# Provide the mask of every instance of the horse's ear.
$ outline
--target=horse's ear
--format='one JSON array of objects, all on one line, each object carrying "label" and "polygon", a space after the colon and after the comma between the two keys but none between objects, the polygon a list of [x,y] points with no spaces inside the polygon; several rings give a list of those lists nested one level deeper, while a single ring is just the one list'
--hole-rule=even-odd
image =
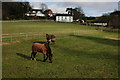
[{"label": "horse's ear", "polygon": [[50,35],[46,34],[46,38],[48,38],[48,36]]}]

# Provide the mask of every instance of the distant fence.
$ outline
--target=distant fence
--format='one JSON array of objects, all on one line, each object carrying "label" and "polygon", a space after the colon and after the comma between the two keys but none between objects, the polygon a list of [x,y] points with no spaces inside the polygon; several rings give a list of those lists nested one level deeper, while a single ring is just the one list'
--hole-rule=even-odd
[{"label": "distant fence", "polygon": [[[44,39],[45,41],[45,36],[46,32],[28,32],[26,33],[16,33],[6,34],[2,34],[0,37],[0,42],[5,43],[18,42],[23,40],[34,39],[43,40]],[[72,31],[55,31],[49,34],[54,34],[58,37],[56,38],[59,39],[70,38],[65,35],[65,34],[69,35],[73,35],[71,34],[76,35],[77,35],[81,33],[85,33],[91,31],[91,32],[95,32],[97,30],[84,30],[86,31],[82,30],[78,30],[74,31],[70,32]]]},{"label": "distant fence", "polygon": [[40,32],[30,32],[28,33],[18,33],[6,34],[2,34],[1,39],[3,43],[6,42],[10,42],[17,41],[25,39],[38,38],[38,39],[43,36],[42,35]]},{"label": "distant fence", "polygon": [[3,20],[0,22],[22,22],[35,21],[41,21],[50,22],[54,22],[54,20],[41,19],[37,20]]},{"label": "distant fence", "polygon": [[[33,39],[37,39],[42,40],[40,39],[45,39],[45,34],[47,33],[43,32],[28,32],[26,33],[16,33],[6,34],[2,34],[2,36],[0,36],[0,39],[2,43],[6,43],[15,42],[23,40]],[[51,33],[56,35],[58,34],[67,33],[64,31],[59,31],[61,32],[58,31],[56,32]],[[62,37],[62,38],[66,38],[63,34]],[[58,35],[57,38],[58,40]],[[68,31],[68,33],[69,33],[69,32]]]}]

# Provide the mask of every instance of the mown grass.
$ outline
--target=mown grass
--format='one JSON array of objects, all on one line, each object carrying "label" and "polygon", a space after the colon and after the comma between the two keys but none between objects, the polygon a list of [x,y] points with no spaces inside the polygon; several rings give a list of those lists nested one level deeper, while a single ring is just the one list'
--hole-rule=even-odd
[{"label": "mown grass", "polygon": [[[119,36],[117,35],[119,34],[115,33],[102,32],[95,30],[95,27],[86,26],[68,23],[45,22],[34,22],[30,21],[32,22],[3,22],[3,34],[17,33],[21,32],[25,33],[30,32],[41,32],[42,36],[41,38],[37,38],[26,40],[21,40],[20,43],[11,44],[2,46],[3,60],[3,70],[2,77],[5,78],[118,78],[118,41],[120,40],[115,40],[110,38],[106,38],[106,36]],[[54,33],[57,37],[56,44],[54,45],[50,45],[53,53],[54,59],[52,64],[49,63],[49,60],[45,63],[41,61],[43,59],[43,55],[41,53],[37,54],[36,58],[40,60],[38,61],[31,61],[30,59],[31,47],[33,43],[33,42],[46,41],[45,38],[45,33]]]}]

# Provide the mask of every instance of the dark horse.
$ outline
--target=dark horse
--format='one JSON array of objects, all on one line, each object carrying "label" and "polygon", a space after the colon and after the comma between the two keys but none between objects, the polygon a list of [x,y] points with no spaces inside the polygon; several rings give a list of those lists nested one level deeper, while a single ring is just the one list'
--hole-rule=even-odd
[{"label": "dark horse", "polygon": [[55,35],[50,35],[46,34],[46,38],[48,43],[52,43],[50,42],[55,43],[56,37]]},{"label": "dark horse", "polygon": [[42,43],[44,44],[40,43],[34,43],[32,46],[31,60],[35,60],[35,55],[36,57],[37,52],[39,52],[43,53],[44,57],[44,61],[43,59],[44,63],[48,58],[48,56],[51,64],[52,62],[52,58],[53,58],[50,46],[49,47],[49,43]]}]

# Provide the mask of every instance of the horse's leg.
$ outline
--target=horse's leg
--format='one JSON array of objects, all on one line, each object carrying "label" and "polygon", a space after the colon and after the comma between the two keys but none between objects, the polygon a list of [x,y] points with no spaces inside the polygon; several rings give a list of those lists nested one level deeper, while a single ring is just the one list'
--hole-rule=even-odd
[{"label": "horse's leg", "polygon": [[44,61],[43,59],[44,63],[48,58],[48,57],[50,55],[46,54],[47,57],[45,59],[45,53],[44,56]]},{"label": "horse's leg", "polygon": [[34,60],[36,60],[35,55],[36,57],[37,52],[34,52],[33,57],[34,55]]},{"label": "horse's leg", "polygon": [[31,60],[33,60],[33,56],[34,52],[32,52],[31,55]]},{"label": "horse's leg", "polygon": [[37,52],[32,52],[31,55],[31,60],[36,60],[35,57]]},{"label": "horse's leg", "polygon": [[51,64],[53,60],[52,54],[49,54],[49,59]]},{"label": "horse's leg", "polygon": [[43,62],[45,62],[45,58],[46,56],[47,55],[43,54],[44,59]]}]

